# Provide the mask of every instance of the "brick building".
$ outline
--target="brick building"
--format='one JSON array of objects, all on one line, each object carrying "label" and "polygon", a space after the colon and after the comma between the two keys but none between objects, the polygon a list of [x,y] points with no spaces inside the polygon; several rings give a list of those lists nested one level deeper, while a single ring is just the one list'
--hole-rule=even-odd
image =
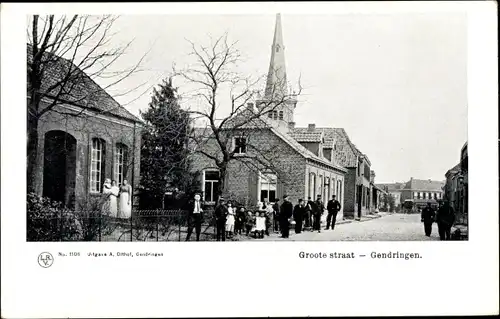
[{"label": "brick building", "polygon": [[[38,151],[36,159],[34,184],[36,193],[41,196],[46,196],[74,208],[84,204],[88,199],[100,195],[105,177],[115,179],[120,183],[126,178],[135,190],[139,182],[140,167],[141,121],[120,105],[95,82],[68,60],[47,54],[43,57],[47,70],[42,77],[42,89],[43,95],[41,109],[47,108],[57,98],[57,104],[42,115],[38,121]],[[76,69],[69,81],[62,85],[57,85],[68,72],[68,68]],[[27,49],[28,66],[32,59],[32,47],[28,44]],[[27,103],[30,103],[30,84],[28,80]],[[55,89],[48,91],[51,86]]]},{"label": "brick building", "polygon": [[445,175],[446,179],[446,183],[444,187],[444,194],[443,199],[448,201],[455,211],[457,216],[457,222],[465,224],[468,224],[468,160],[467,143],[465,143],[460,152],[460,162],[452,168],[447,171]]},{"label": "brick building", "polygon": [[[344,180],[347,170],[336,162],[334,140],[325,134],[316,130],[314,124],[304,130],[296,128],[293,118],[297,100],[291,99],[268,114],[243,125],[236,130],[227,126],[226,144],[241,155],[241,160],[234,160],[230,162],[225,182],[225,196],[253,205],[267,198],[272,202],[286,193],[294,203],[300,198],[307,199],[307,197],[315,198],[320,193],[325,200],[335,194],[342,203],[344,196]],[[284,50],[280,15],[277,15],[271,58],[264,97],[248,104],[248,108],[236,116],[235,123],[258,110],[266,99],[272,98],[276,87],[280,87],[281,94],[287,90]],[[218,182],[218,172],[214,160],[201,153],[217,156],[219,149],[212,137],[210,128],[197,128],[196,134],[207,137],[202,150],[193,154],[193,170],[201,172],[200,182],[205,202],[216,202],[214,192]],[[264,150],[268,155],[272,153],[277,154],[272,160],[273,171],[266,165],[262,165]],[[342,219],[342,211],[337,217]]]},{"label": "brick building", "polygon": [[380,184],[378,183],[375,185],[383,189],[394,198],[394,202],[396,210],[400,209],[402,205],[401,198],[401,194],[406,184],[405,182],[398,182],[394,183],[386,183]]},{"label": "brick building", "polygon": [[425,180],[415,179],[412,177],[406,184],[401,194],[401,198],[402,202],[409,201],[413,202],[414,208],[422,208],[426,206],[429,201],[433,206],[438,206],[438,201],[443,198],[443,188],[446,182],[442,181]]}]

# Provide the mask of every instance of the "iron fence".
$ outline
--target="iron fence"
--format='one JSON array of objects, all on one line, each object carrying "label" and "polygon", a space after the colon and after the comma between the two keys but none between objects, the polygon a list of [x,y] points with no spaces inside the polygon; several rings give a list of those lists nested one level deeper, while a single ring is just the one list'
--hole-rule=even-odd
[{"label": "iron fence", "polygon": [[[110,216],[100,211],[59,211],[34,217],[28,213],[27,232],[27,241],[151,241],[185,241],[188,235],[189,221],[188,211],[179,210],[135,210],[130,218],[118,218]],[[203,213],[200,240],[208,241],[214,240],[216,236],[215,219],[212,211],[207,211]],[[194,226],[190,240],[194,240],[196,236]]]}]

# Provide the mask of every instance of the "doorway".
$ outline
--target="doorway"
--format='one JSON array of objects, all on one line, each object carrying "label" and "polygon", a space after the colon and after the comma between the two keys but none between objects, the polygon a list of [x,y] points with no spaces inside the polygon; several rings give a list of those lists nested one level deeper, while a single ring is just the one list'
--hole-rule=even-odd
[{"label": "doorway", "polygon": [[56,130],[45,133],[44,153],[43,188],[43,196],[48,197],[55,201],[61,202],[70,208],[74,207],[76,174],[76,139],[71,135],[63,131]]}]

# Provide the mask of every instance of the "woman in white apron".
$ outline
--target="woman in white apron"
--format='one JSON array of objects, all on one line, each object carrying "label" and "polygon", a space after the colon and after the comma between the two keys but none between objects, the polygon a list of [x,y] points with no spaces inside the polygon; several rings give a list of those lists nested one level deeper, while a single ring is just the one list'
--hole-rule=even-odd
[{"label": "woman in white apron", "polygon": [[132,190],[131,186],[127,183],[127,180],[124,180],[123,183],[120,188],[119,203],[119,218],[126,219],[127,219],[131,217],[131,200]]},{"label": "woman in white apron", "polygon": [[234,229],[235,219],[235,214],[234,209],[232,206],[231,202],[228,202],[228,213],[225,227],[226,233],[226,237],[231,237],[233,233]]}]

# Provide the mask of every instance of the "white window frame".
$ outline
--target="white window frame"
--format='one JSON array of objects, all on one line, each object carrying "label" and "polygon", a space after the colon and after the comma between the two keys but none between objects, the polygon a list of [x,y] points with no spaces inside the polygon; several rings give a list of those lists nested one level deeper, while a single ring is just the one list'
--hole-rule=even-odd
[{"label": "white window frame", "polygon": [[[101,180],[102,178],[102,171],[104,159],[103,157],[104,145],[104,140],[97,138],[93,138],[91,142],[92,143],[91,147],[90,162],[91,163],[90,168],[90,193],[101,193],[102,189],[102,183],[105,181]],[[95,162],[95,170],[93,167]]]},{"label": "white window frame", "polygon": [[[235,136],[234,138],[233,136],[232,144],[233,148],[232,146],[233,151],[235,151],[234,155],[243,155],[247,154],[248,149],[247,144],[248,146],[248,138],[245,136]],[[236,150],[236,139],[245,139],[245,148],[244,152],[238,151],[237,153]]]},{"label": "white window frame", "polygon": [[[271,199],[269,195],[269,194],[271,190],[271,186],[274,186],[275,195],[275,199],[279,198],[278,197],[277,191],[278,187],[278,177],[276,173],[272,172],[259,172],[258,179],[258,198],[260,202],[265,202],[263,201],[267,198],[271,203]],[[263,186],[267,186],[267,196],[263,198],[262,198],[261,194],[263,190]],[[268,177],[266,176],[273,176],[274,178],[274,183],[270,182]]]},{"label": "white window frame", "polygon": [[126,176],[126,167],[125,162],[127,157],[128,147],[125,145],[121,143],[117,143],[115,146],[114,163],[114,170],[113,179],[118,183],[116,184],[121,185]]},{"label": "white window frame", "polygon": [[284,112],[283,111],[279,111],[278,114],[278,118],[279,120],[283,120],[284,118]]},{"label": "white window frame", "polygon": [[[217,169],[205,169],[204,171],[203,169],[202,180],[202,186],[203,200],[207,202],[208,204],[212,204],[215,203],[214,196],[215,198],[214,194],[216,187],[213,186],[216,185],[220,182],[217,180],[207,180],[206,177],[206,173],[209,172],[216,172],[220,174],[219,170]],[[211,183],[211,189],[210,200],[207,199],[206,189],[205,185],[207,182]]]}]

